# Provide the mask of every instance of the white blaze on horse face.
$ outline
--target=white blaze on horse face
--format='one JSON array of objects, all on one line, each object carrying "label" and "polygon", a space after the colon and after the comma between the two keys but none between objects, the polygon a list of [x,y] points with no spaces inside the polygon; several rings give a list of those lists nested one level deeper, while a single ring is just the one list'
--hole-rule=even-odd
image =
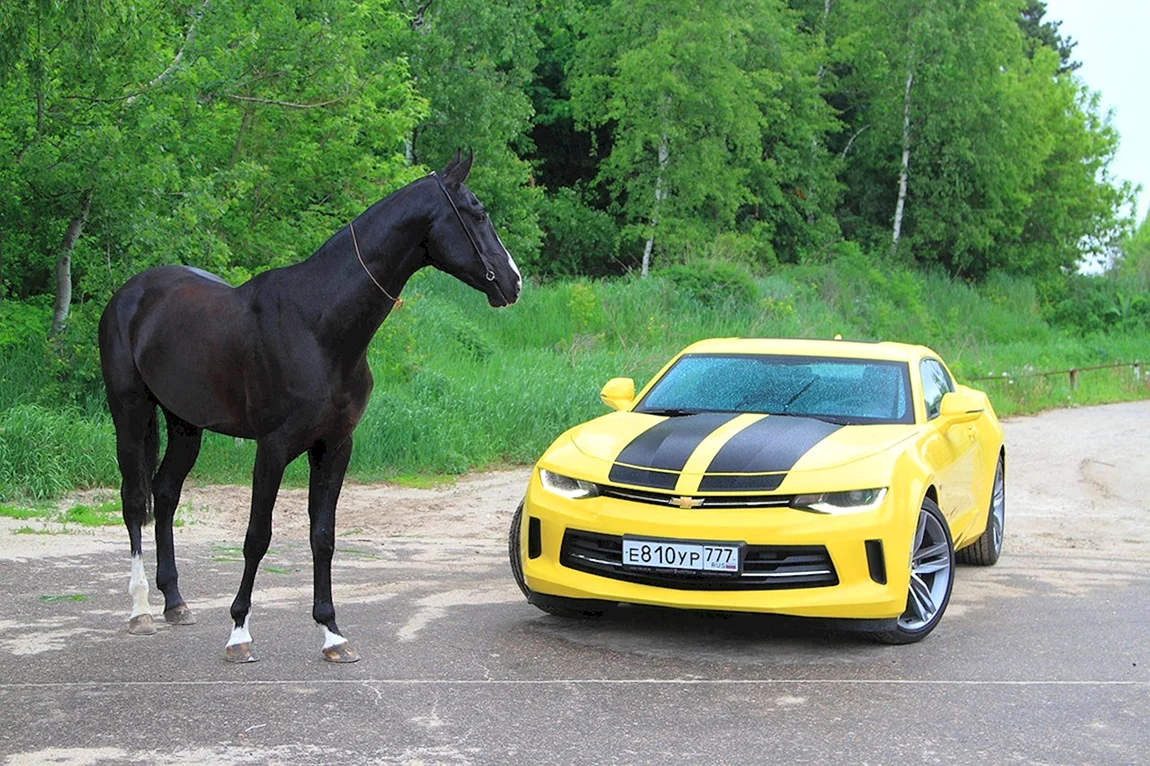
[{"label": "white blaze on horse face", "polygon": [[322,649],[326,649],[346,643],[347,643],[347,639],[340,635],[333,633],[325,626],[322,626],[325,634],[325,642]]},{"label": "white blaze on horse face", "polygon": [[149,597],[149,587],[141,555],[136,555],[132,557],[129,591],[133,601],[133,607],[130,617],[134,618],[140,615],[150,614],[148,601]]},{"label": "white blaze on horse face", "polygon": [[249,631],[250,611],[245,617],[243,625],[239,627],[234,627],[230,635],[227,646],[232,646],[253,642]]},{"label": "white blaze on horse face", "polygon": [[517,279],[516,288],[517,293],[521,290],[522,284],[522,279],[521,274],[513,258],[503,243],[496,230],[492,227],[499,245],[503,250],[508,260],[509,265],[515,274]]}]

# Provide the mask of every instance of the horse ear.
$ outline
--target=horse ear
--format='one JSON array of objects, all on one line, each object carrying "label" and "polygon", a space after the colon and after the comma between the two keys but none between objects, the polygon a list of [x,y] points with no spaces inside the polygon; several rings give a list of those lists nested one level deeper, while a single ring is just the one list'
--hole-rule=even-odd
[{"label": "horse ear", "polygon": [[443,180],[451,186],[456,188],[464,182],[468,176],[470,171],[473,159],[473,152],[469,151],[469,155],[465,158],[461,158],[461,151],[457,151],[455,157],[446,165],[441,173]]},{"label": "horse ear", "polygon": [[473,164],[474,156],[474,151],[472,147],[469,147],[469,152],[465,160],[463,160],[461,167],[462,176],[461,181],[465,180],[468,177]]}]

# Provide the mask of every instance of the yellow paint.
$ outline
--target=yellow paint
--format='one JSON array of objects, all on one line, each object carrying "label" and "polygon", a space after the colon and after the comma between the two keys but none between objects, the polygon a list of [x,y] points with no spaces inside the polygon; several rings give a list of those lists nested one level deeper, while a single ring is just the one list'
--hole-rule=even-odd
[{"label": "yellow paint", "polygon": [[[900,616],[906,605],[912,537],[922,501],[931,486],[937,493],[958,549],[975,541],[986,528],[994,471],[1003,442],[1003,433],[986,394],[962,387],[982,404],[983,414],[975,421],[958,423],[939,418],[927,421],[918,368],[922,358],[939,358],[926,347],[892,343],[869,344],[844,341],[713,339],[693,344],[674,358],[635,398],[631,406],[577,426],[558,438],[539,460],[526,494],[524,516],[540,519],[542,556],[522,561],[528,588],[543,594],[685,608],[759,612],[835,618],[888,618]],[[662,421],[661,417],[629,411],[681,355],[692,353],[775,354],[902,361],[909,365],[915,417],[914,425],[845,425],[814,446],[787,473],[776,494],[788,496],[881,487],[890,488],[881,506],[871,511],[828,516],[791,508],[729,509],[686,508],[632,502],[603,497],[569,500],[547,492],[539,481],[538,468],[605,485],[615,456],[642,432]],[[835,566],[840,584],[829,587],[732,591],[681,590],[630,583],[569,569],[558,563],[563,533],[569,528],[615,535],[631,535],[694,541],[742,541],[750,544],[825,545]],[[764,416],[751,413],[737,416],[708,436],[688,459],[672,497],[695,495],[707,466],[730,437]],[[869,575],[864,540],[883,541],[888,583],[875,583]],[[526,522],[521,529],[521,551],[527,551]],[[724,496],[762,493],[715,493]]]}]

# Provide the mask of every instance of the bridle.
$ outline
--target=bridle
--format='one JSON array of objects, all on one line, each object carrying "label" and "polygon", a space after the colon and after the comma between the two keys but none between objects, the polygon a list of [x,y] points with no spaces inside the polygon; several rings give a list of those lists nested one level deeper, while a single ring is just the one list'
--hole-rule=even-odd
[{"label": "bridle", "polygon": [[[496,278],[496,274],[464,221],[463,217],[445,185],[436,172],[432,171],[429,175],[434,179],[450,204],[485,270],[486,280],[493,283],[505,303],[507,302],[507,298]],[[380,291],[398,307],[402,305],[402,301],[388,292],[371,273],[363,259],[358,244],[353,223],[349,223],[349,228],[357,257],[367,275]]]},{"label": "bridle", "polygon": [[434,170],[429,175],[433,177],[450,204],[484,268],[487,281],[493,282],[501,297],[507,303],[507,298],[498,282],[494,271],[465,222],[456,204],[442,180]]}]

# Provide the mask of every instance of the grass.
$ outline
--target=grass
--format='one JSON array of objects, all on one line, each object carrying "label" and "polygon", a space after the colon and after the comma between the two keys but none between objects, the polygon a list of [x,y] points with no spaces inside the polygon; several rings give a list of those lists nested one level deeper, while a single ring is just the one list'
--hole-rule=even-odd
[{"label": "grass", "polygon": [[[68,531],[68,525],[84,527],[120,526],[124,523],[120,501],[108,501],[95,505],[79,504],[62,509],[42,502],[28,506],[0,504],[0,516],[20,520],[36,520],[46,524],[60,524],[64,528],[60,530],[44,527],[39,530],[25,525],[13,531],[18,534],[54,534]],[[176,513],[177,517],[173,521],[173,527],[182,527],[185,523]]]},{"label": "grass", "polygon": [[[927,344],[944,356],[959,380],[1006,372],[1008,381],[977,384],[989,393],[999,415],[1150,397],[1146,379],[1136,382],[1128,370],[1082,372],[1075,392],[1062,378],[1022,378],[1020,373],[1137,360],[1150,363],[1150,332],[1144,327],[1087,336],[1048,324],[1034,285],[1022,279],[995,276],[978,286],[859,257],[841,257],[836,262],[783,267],[756,281],[757,298],[703,303],[662,279],[528,284],[517,306],[494,312],[479,293],[438,272],[421,272],[404,291],[405,305],[382,326],[368,352],[376,386],[357,433],[348,479],[361,482],[394,481],[411,486],[436,486],[467,470],[532,462],[552,440],[573,424],[605,413],[597,392],[610,376],[633,377],[640,387],[681,347],[700,338],[730,336],[886,339]],[[0,392],[0,501],[31,502],[53,498],[76,488],[119,485],[114,454],[114,433],[96,387],[69,397],[76,405],[52,406],[53,377],[33,365],[35,354],[5,350],[0,361],[0,377],[19,383]],[[192,480],[203,483],[250,484],[255,444],[207,433]],[[307,486],[306,458],[287,467],[285,485]],[[77,514],[72,524],[101,523],[110,513]]]}]

